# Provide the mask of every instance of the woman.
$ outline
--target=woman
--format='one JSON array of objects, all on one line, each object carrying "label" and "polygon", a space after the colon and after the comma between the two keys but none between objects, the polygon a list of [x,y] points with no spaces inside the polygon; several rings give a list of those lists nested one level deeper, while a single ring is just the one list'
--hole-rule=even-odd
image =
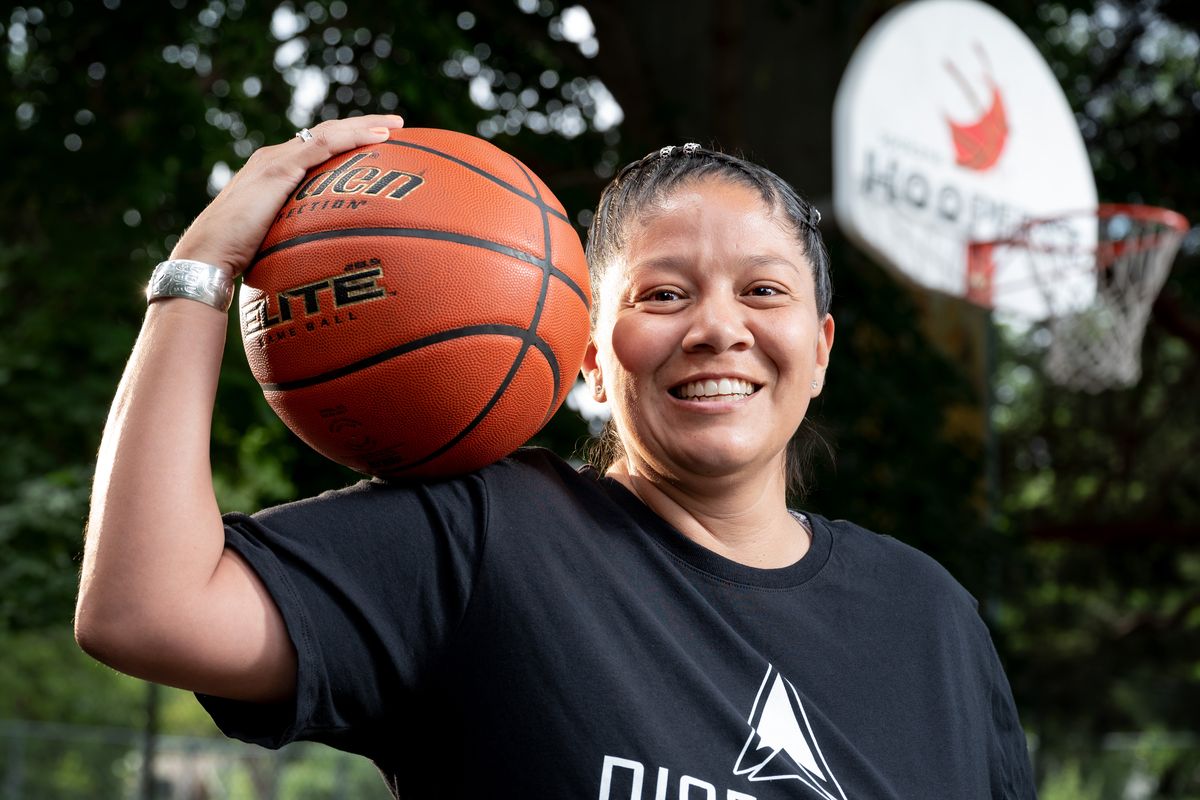
[{"label": "woman", "polygon": [[[884,536],[787,509],[788,446],[823,383],[834,338],[827,261],[813,209],[775,175],[746,162],[686,145],[653,154],[623,170],[603,196],[587,243],[596,309],[583,373],[598,396],[611,402],[618,449],[606,471],[574,470],[545,451],[527,450],[464,478],[402,488],[375,480],[249,516],[217,514],[207,458],[209,424],[227,318],[212,298],[163,297],[152,303],[108,422],[100,451],[76,625],[79,642],[96,657],[132,674],[193,690],[228,734],[272,746],[303,737],[372,757],[396,796],[668,798],[961,798],[1034,796],[1025,745],[1006,681],[971,597],[930,559]],[[172,258],[195,260],[219,289],[249,264],[276,209],[309,168],[344,150],[384,140],[399,118],[377,116],[322,123],[309,136],[260,151],[182,237]]]}]

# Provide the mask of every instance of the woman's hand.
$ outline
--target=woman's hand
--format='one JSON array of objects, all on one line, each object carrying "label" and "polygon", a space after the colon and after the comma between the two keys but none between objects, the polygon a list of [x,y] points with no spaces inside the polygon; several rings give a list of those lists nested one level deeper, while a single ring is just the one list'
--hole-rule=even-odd
[{"label": "woman's hand", "polygon": [[361,146],[383,142],[388,138],[390,128],[400,128],[404,119],[395,115],[369,115],[324,122],[311,129],[312,139],[306,142],[296,137],[284,143],[260,148],[186,231],[172,252],[172,258],[199,260],[229,270],[230,276],[236,278],[249,266],[276,215],[309,169],[338,154]]}]

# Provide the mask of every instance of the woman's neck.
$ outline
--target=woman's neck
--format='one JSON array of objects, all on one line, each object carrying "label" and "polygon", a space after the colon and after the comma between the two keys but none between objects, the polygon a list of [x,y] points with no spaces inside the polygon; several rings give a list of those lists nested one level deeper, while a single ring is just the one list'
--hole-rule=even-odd
[{"label": "woman's neck", "polygon": [[688,484],[666,479],[643,466],[620,459],[606,473],[634,493],[657,514],[691,540],[724,557],[747,566],[762,568],[778,568],[792,565],[807,553],[810,542],[807,530],[789,512],[786,505],[786,486],[782,473],[756,481],[715,478]]}]

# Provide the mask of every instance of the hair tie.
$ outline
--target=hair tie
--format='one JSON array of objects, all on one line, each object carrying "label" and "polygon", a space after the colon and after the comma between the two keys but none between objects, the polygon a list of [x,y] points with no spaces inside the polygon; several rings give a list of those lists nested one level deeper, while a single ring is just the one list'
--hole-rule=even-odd
[{"label": "hair tie", "polygon": [[660,149],[657,154],[659,158],[668,158],[675,154],[676,150],[680,150],[683,156],[691,156],[700,151],[701,147],[698,143],[690,142],[679,147],[672,145],[665,146]]}]

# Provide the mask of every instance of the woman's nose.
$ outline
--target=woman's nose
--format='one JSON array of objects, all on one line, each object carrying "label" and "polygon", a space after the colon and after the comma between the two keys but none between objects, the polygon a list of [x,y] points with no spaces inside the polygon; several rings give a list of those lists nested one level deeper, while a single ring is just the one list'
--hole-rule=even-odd
[{"label": "woman's nose", "polygon": [[693,307],[688,329],[682,344],[684,351],[709,350],[713,352],[723,352],[730,349],[750,346],[753,342],[753,336],[747,324],[746,314],[747,310],[734,296],[709,296],[698,301]]}]

